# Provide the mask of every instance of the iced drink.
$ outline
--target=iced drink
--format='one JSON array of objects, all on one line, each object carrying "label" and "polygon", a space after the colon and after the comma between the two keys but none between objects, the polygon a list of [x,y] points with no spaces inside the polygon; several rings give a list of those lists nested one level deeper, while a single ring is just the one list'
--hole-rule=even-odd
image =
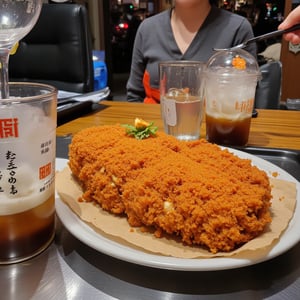
[{"label": "iced drink", "polygon": [[200,138],[200,129],[203,113],[202,73],[204,64],[200,62],[195,62],[179,61],[177,62],[166,62],[160,63],[160,90],[161,112],[164,125],[164,129],[166,133],[174,136],[180,140],[195,140]]},{"label": "iced drink", "polygon": [[236,52],[226,51],[217,53],[209,60],[207,68],[205,72],[205,84],[204,93],[205,101],[206,137],[209,142],[225,145],[243,146],[247,144],[248,140],[257,82],[259,75],[258,65],[255,60],[250,54],[243,50],[239,50]]},{"label": "iced drink", "polygon": [[22,261],[39,253],[47,247],[54,236],[55,214],[54,204],[55,160],[56,99],[56,89],[46,85],[19,83],[21,84],[11,84],[10,89],[11,99],[0,99],[0,264],[4,264]]},{"label": "iced drink", "polygon": [[199,97],[191,96],[184,100],[179,97],[172,97],[166,96],[161,99],[162,110],[164,117],[164,128],[166,133],[174,136],[180,140],[195,140],[199,138],[200,132],[200,126],[202,119],[202,113],[203,101]]},{"label": "iced drink", "polygon": [[206,114],[206,131],[207,139],[211,142],[219,144],[236,145],[247,145],[249,133],[251,121],[251,116],[240,119],[233,120],[228,118],[224,118],[216,116],[215,117],[208,114]]}]

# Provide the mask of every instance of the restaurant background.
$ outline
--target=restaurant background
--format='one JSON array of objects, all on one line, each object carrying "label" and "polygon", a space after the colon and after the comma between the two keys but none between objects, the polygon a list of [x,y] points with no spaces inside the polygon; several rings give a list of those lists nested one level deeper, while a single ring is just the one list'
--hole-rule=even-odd
[{"label": "restaurant background", "polygon": [[[129,74],[133,44],[136,31],[142,20],[171,6],[173,0],[75,0],[70,2],[77,3],[85,5],[88,9],[93,37],[93,45],[94,49],[104,51],[105,55],[105,61],[108,72],[108,83],[112,92],[112,99],[119,100],[126,100],[126,84]],[[244,16],[249,20],[253,27],[254,35],[258,35],[275,30],[290,10],[299,5],[300,0],[216,0],[217,5],[222,8]],[[299,47],[291,47],[290,43],[286,42],[281,37],[276,39],[269,39],[258,44],[258,53],[262,53],[272,45],[275,49],[275,55],[271,59],[279,59],[282,63],[282,84],[281,101],[285,102],[288,98],[295,99],[300,99],[300,86],[293,84],[300,68],[300,60]],[[263,56],[259,56],[258,59],[261,64],[265,62]],[[56,2],[54,1],[44,1],[47,2]]]}]

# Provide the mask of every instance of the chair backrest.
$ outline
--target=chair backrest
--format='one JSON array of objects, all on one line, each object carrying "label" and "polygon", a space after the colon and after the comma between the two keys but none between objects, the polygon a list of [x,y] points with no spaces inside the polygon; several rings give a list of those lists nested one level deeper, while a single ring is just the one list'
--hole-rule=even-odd
[{"label": "chair backrest", "polygon": [[268,62],[260,66],[260,70],[262,75],[262,79],[258,83],[256,91],[255,100],[255,108],[270,109],[280,109],[281,86],[282,70],[282,66],[280,61],[271,61],[273,62]]},{"label": "chair backrest", "polygon": [[10,81],[32,81],[50,84],[61,90],[83,93],[93,91],[94,78],[92,52],[92,40],[87,10],[83,5],[73,4],[43,4],[40,17],[31,32],[19,43],[19,47],[15,55],[11,56],[9,62],[9,73]]}]

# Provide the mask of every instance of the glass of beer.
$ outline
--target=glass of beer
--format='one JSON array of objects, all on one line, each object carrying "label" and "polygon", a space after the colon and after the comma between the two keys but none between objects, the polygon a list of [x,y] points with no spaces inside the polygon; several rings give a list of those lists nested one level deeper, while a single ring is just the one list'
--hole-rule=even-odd
[{"label": "glass of beer", "polygon": [[222,145],[245,146],[248,141],[257,82],[260,76],[259,68],[255,58],[249,53],[242,49],[230,51],[220,51],[214,54],[209,60],[204,74],[205,82],[204,86],[206,131],[206,139],[210,142]]},{"label": "glass of beer", "polygon": [[164,124],[164,129],[166,133],[174,136],[180,140],[195,140],[200,138],[200,130],[203,114],[203,105],[202,72],[204,67],[204,63],[196,61],[167,61],[159,63],[160,79],[160,93],[161,113]]},{"label": "glass of beer", "polygon": [[0,99],[0,264],[6,264],[18,262],[31,258],[46,249],[54,237],[55,221],[55,175],[57,100],[57,91],[54,87],[42,84],[30,83],[9,83],[9,90],[10,97],[6,99]]}]

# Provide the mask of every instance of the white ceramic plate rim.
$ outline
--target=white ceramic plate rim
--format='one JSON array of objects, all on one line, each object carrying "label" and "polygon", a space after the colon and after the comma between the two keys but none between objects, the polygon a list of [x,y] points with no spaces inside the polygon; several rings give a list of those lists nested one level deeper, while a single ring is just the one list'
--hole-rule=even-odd
[{"label": "white ceramic plate rim", "polygon": [[[297,201],[294,215],[290,222],[288,227],[281,237],[277,244],[265,255],[261,257],[253,259],[228,258],[223,257],[204,259],[186,259],[170,257],[155,254],[151,254],[140,251],[118,243],[103,236],[95,231],[83,221],[56,195],[56,211],[58,216],[69,232],[85,244],[98,251],[121,260],[149,267],[164,269],[186,271],[210,271],[223,270],[243,267],[269,260],[276,257],[290,249],[300,241],[300,235],[299,231],[300,225],[300,183],[292,176],[284,170],[269,162],[256,156],[237,150],[228,148],[230,151],[242,158],[251,159],[253,164],[266,171],[271,176],[272,172],[276,172],[280,175],[276,178],[282,179],[296,183],[297,193]],[[68,160],[58,158],[56,161],[56,170],[62,170],[67,164]]]}]

